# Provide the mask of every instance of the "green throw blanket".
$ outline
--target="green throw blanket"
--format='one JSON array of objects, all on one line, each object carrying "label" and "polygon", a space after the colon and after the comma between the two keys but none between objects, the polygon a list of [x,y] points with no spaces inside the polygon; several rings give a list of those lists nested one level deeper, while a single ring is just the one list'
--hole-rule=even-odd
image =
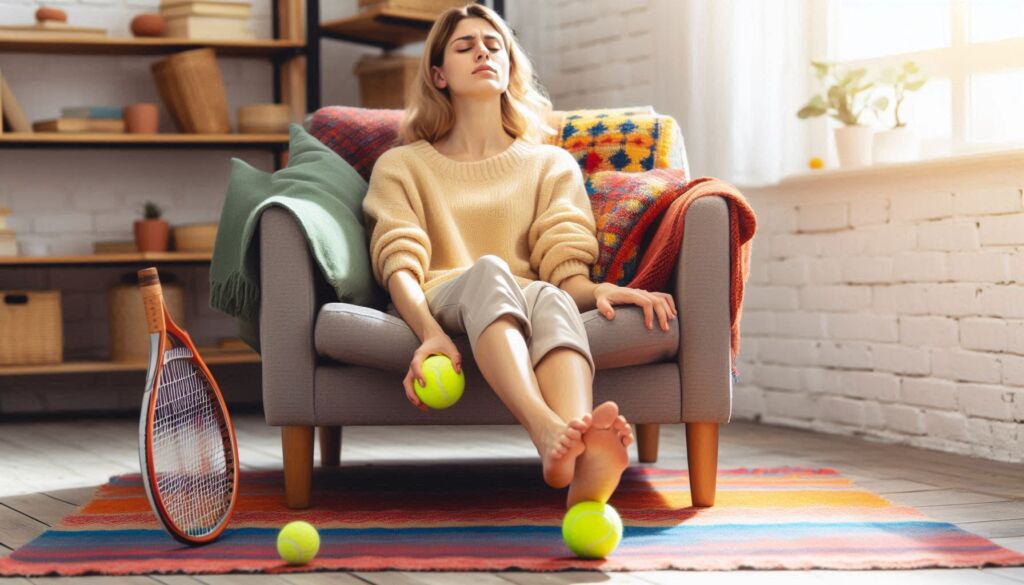
[{"label": "green throw blanket", "polygon": [[288,166],[271,174],[254,168],[241,159],[231,158],[231,175],[220,219],[210,271],[210,306],[238,319],[239,337],[259,352],[260,271],[258,226],[261,213],[273,204],[290,211],[300,225],[315,263],[336,294],[339,301],[365,306],[382,306],[385,293],[372,278],[366,233],[363,223],[362,202],[368,186],[365,180],[342,158],[299,125],[294,123],[289,126],[289,161]]}]

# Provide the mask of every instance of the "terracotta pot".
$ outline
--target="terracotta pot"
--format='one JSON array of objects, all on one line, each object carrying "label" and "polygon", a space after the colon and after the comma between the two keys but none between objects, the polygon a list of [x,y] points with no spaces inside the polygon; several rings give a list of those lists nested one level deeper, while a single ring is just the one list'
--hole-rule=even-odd
[{"label": "terracotta pot", "polygon": [[148,219],[134,221],[134,232],[136,244],[139,252],[162,252],[167,251],[168,247],[169,225],[167,221],[162,219]]},{"label": "terracotta pot", "polygon": [[123,116],[127,133],[157,133],[159,124],[159,113],[158,104],[154,103],[137,103],[128,105],[123,107]]},{"label": "terracotta pot", "polygon": [[159,37],[163,36],[165,29],[165,21],[162,15],[154,13],[145,13],[137,15],[131,22],[130,27],[134,36],[139,37]]}]

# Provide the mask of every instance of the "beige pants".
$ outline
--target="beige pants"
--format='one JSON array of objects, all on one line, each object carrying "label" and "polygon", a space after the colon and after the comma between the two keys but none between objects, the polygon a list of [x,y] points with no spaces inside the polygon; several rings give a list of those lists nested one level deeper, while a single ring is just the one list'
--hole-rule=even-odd
[{"label": "beige pants", "polygon": [[536,366],[547,353],[558,347],[567,347],[575,350],[586,358],[591,368],[592,376],[596,371],[583,321],[575,302],[569,293],[546,281],[533,281],[524,287],[520,286],[505,260],[495,255],[484,255],[462,274],[431,289],[426,296],[431,313],[447,334],[466,333],[475,356],[477,340],[484,329],[500,317],[507,314],[515,317],[519,322],[528,347],[532,365]]}]

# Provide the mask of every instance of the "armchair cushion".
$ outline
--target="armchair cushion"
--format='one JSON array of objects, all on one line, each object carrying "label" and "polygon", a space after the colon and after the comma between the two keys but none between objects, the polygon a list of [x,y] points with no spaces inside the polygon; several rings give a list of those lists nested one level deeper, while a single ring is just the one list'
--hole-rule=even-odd
[{"label": "armchair cushion", "polygon": [[[345,303],[327,303],[321,307],[315,325],[314,344],[318,354],[342,363],[402,372],[408,368],[412,354],[419,345],[418,338],[390,304],[387,312]],[[615,318],[610,320],[600,315],[596,309],[582,314],[597,369],[621,367],[669,361],[674,359],[678,350],[680,333],[679,319],[669,320],[669,331],[663,331],[657,326],[652,330],[647,330],[643,322],[643,309],[635,306],[617,307]],[[458,344],[468,345],[465,335],[458,335],[452,339]]]},{"label": "armchair cushion", "polygon": [[623,286],[631,281],[637,270],[641,249],[649,240],[651,229],[676,197],[683,193],[687,183],[687,177],[682,169],[657,169],[643,172],[598,171],[587,177],[585,183],[596,222],[596,234],[599,245],[599,255],[591,270],[591,280],[595,282],[609,282]]}]

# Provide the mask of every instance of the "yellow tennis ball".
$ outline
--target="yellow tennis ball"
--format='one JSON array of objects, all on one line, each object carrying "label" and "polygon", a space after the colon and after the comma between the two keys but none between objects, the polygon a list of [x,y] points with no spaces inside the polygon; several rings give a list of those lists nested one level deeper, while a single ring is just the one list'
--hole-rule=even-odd
[{"label": "yellow tennis ball", "polygon": [[565,543],[577,556],[585,558],[605,558],[617,547],[622,537],[623,527],[620,516],[611,505],[595,501],[581,501],[570,508],[563,519],[562,532]]},{"label": "yellow tennis ball", "polygon": [[465,385],[465,378],[463,373],[455,371],[453,363],[447,356],[440,354],[435,354],[426,358],[422,363],[422,373],[426,386],[421,386],[415,377],[413,383],[415,392],[422,402],[434,409],[445,409],[455,404],[462,396]]},{"label": "yellow tennis ball", "polygon": [[304,521],[291,521],[280,530],[277,539],[277,549],[281,558],[290,564],[306,564],[315,557],[319,549],[320,543],[319,535],[315,527]]}]

